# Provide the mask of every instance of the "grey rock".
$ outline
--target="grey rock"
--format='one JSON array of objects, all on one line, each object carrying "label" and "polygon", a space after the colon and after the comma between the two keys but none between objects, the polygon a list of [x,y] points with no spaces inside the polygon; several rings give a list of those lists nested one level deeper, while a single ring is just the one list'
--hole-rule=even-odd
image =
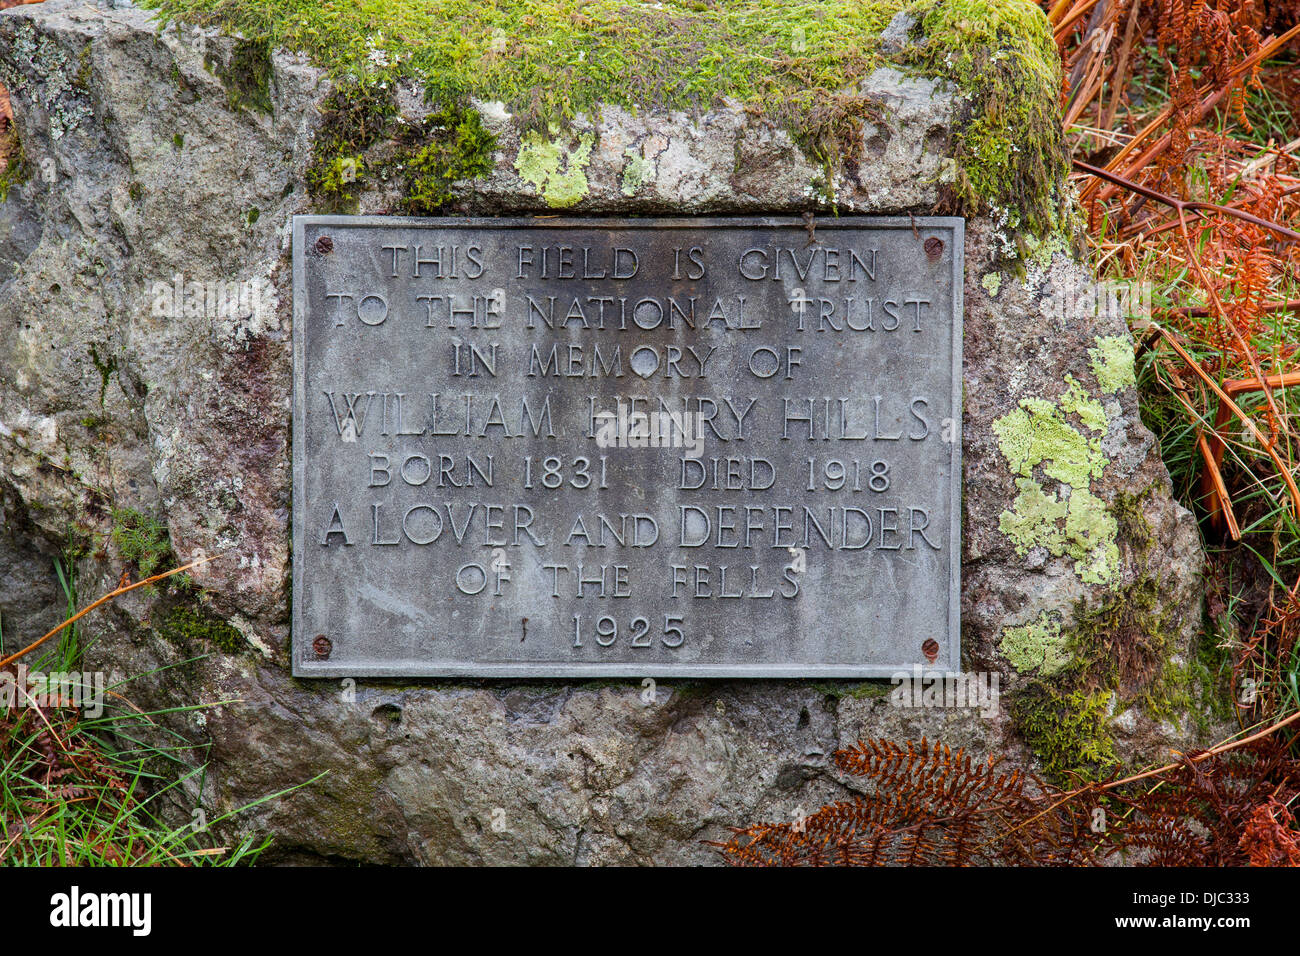
[{"label": "grey rock", "polygon": [[[6,524],[0,538],[0,603],[7,647],[44,627],[56,600],[47,557],[74,543],[90,545],[77,565],[83,595],[108,591],[127,564],[111,534],[115,513],[130,508],[164,521],[175,556],[225,555],[197,572],[198,611],[237,629],[234,647],[167,624],[181,598],[167,593],[129,598],[86,624],[99,639],[87,664],[130,677],[128,696],[143,709],[210,704],[167,721],[209,752],[203,790],[173,791],[170,812],[181,822],[200,801],[211,816],[329,771],[317,783],[237,817],[236,828],[272,834],[279,860],[432,863],[701,863],[717,859],[702,840],[725,838],[728,826],[794,816],[852,792],[855,783],[833,771],[829,755],[862,736],[929,737],[1033,766],[1004,704],[997,714],[891,707],[887,684],[829,685],[789,681],[662,683],[648,706],[640,683],[301,682],[288,675],[291,291],[288,225],[293,214],[315,211],[302,182],[329,82],[320,70],[285,52],[273,54],[271,115],[230,108],[220,81],[203,63],[228,61],[233,41],[209,31],[157,27],[145,10],[50,0],[0,13],[0,64],[29,160],[37,171],[0,210],[0,460]],[[1044,317],[1045,293],[1089,281],[1066,248],[1042,247],[1015,266],[1005,259],[1017,237],[984,216],[966,225],[963,640],[967,670],[998,672],[1009,700],[1025,682],[1000,649],[1005,629],[1121,594],[1140,574],[1155,578],[1178,645],[1186,647],[1198,619],[1200,550],[1192,517],[1177,505],[1131,386],[1103,394],[1089,355],[1109,336],[1129,343],[1122,321]],[[587,183],[568,212],[690,215],[817,210],[828,193],[844,212],[931,213],[950,174],[954,99],[941,83],[882,69],[859,90],[877,107],[858,156],[830,178],[787,135],[734,106],[690,114],[608,108],[553,135]],[[1138,568],[1126,542],[1098,552],[1105,584],[1082,579],[1079,559],[1040,540],[1020,547],[1000,527],[1018,497],[1006,446],[993,425],[1035,398],[1059,409],[1071,377],[1105,413],[1102,475],[1058,493],[1109,502],[1130,494],[1159,545]],[[517,162],[526,134],[498,105],[478,104],[499,142],[491,175],[456,187],[455,210],[482,215],[548,213],[547,183],[525,179]],[[229,317],[166,307],[176,275],[186,282],[263,282],[258,306]],[[1132,760],[1159,759],[1185,732],[1140,718],[1124,721],[1123,754]],[[400,184],[376,181],[360,195],[359,213],[394,212]],[[422,96],[409,95],[401,107],[418,118]]]},{"label": "grey rock", "polygon": [[910,34],[917,24],[917,20],[905,11],[899,11],[891,20],[879,37],[880,51],[887,54],[899,52],[911,43]]}]

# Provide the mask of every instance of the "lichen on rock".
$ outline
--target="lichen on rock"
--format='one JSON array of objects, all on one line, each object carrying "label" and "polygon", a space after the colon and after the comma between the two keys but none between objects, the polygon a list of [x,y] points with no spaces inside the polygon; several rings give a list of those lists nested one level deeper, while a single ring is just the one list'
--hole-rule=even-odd
[{"label": "lichen on rock", "polygon": [[1114,393],[1136,384],[1135,360],[1131,337],[1120,335],[1096,337],[1096,347],[1088,350],[1091,369],[1103,392]]},{"label": "lichen on rock", "polygon": [[[1017,495],[1011,507],[1000,515],[999,526],[1022,555],[1039,546],[1052,555],[1073,557],[1075,571],[1083,582],[1094,584],[1111,584],[1115,578],[1119,555],[1116,537],[1118,526],[1106,506],[1092,491],[1092,481],[1101,477],[1108,461],[1100,445],[1110,427],[1104,410],[1071,375],[1066,375],[1066,392],[1054,402],[1039,398],[1022,398],[1020,406],[991,423],[1002,453],[1016,477]],[[1037,470],[1057,483],[1058,489],[1050,492],[1034,476]],[[1083,426],[1077,428],[1071,416]]]},{"label": "lichen on rock", "polygon": [[534,187],[551,207],[564,209],[575,205],[587,195],[590,187],[584,171],[590,160],[595,137],[585,133],[575,138],[563,135],[558,125],[551,124],[547,136],[534,130],[526,134],[514,164],[521,178]]},{"label": "lichen on rock", "polygon": [[1036,669],[1042,675],[1049,676],[1058,672],[1072,660],[1072,655],[1066,647],[1067,641],[1062,635],[1060,621],[1051,613],[1043,611],[1033,620],[1023,625],[1006,627],[1003,632],[1000,648],[1009,662],[1022,674]]}]

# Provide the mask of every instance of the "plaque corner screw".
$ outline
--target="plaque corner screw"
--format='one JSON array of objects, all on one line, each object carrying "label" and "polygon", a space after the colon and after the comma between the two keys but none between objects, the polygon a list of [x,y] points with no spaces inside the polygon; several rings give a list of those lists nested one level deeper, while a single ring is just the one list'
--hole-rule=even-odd
[{"label": "plaque corner screw", "polygon": [[942,255],[944,248],[944,241],[932,235],[924,241],[923,247],[927,257],[933,261],[938,259]]},{"label": "plaque corner screw", "polygon": [[319,659],[324,660],[328,659],[332,651],[332,643],[329,638],[322,634],[317,634],[312,643],[312,648]]},{"label": "plaque corner screw", "polygon": [[333,251],[334,245],[332,238],[327,235],[322,235],[315,241],[315,249],[318,254],[325,255]]}]

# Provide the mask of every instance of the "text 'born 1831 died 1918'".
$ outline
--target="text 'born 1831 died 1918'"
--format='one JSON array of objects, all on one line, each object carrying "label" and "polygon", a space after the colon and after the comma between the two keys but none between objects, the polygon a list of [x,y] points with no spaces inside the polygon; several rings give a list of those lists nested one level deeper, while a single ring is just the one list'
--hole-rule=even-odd
[{"label": "text 'born 1831 died 1918'", "polygon": [[301,217],[294,222],[294,671],[301,676],[887,676],[912,667],[958,670],[962,221],[955,219],[492,220]]}]

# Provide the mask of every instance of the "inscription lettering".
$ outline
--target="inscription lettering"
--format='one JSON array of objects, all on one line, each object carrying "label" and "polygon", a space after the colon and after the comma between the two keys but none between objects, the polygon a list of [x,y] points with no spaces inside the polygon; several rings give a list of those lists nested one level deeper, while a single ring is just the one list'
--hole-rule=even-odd
[{"label": "inscription lettering", "polygon": [[299,675],[624,676],[880,676],[932,662],[932,640],[941,646],[935,669],[958,667],[957,621],[962,223],[953,219],[875,220],[848,216],[818,223],[814,239],[803,220],[498,221],[306,217],[295,219],[294,668]]}]

